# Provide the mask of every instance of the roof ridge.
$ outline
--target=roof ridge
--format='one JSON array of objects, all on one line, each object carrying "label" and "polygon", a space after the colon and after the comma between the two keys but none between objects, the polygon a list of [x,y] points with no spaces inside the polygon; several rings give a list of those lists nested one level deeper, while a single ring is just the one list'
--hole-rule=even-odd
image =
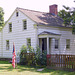
[{"label": "roof ridge", "polygon": [[48,12],[43,12],[34,10],[26,9],[18,7],[16,8],[19,9],[30,11],[42,13],[46,13]]}]

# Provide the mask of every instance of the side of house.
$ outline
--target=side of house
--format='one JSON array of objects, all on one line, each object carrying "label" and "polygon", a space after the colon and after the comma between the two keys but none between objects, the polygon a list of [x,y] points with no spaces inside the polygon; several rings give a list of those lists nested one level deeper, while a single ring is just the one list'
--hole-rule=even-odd
[{"label": "side of house", "polygon": [[[75,37],[74,39],[75,35],[72,34],[72,28],[61,27],[57,27],[49,26],[51,27],[47,26],[38,26],[38,30],[39,40],[41,50],[44,50],[42,49],[47,50],[48,50],[47,53],[48,54],[75,54]],[[47,38],[49,38],[49,39],[47,42]],[[49,43],[49,48],[48,46]],[[49,34],[50,33],[52,34]],[[57,35],[58,34],[60,35]]]},{"label": "side of house", "polygon": [[37,24],[33,21],[27,16],[21,12],[17,9],[16,9],[5,25],[5,27],[3,29],[3,40],[2,38],[3,44],[3,56],[1,57],[7,58],[11,58],[12,57],[13,47],[13,41],[15,44],[15,49],[17,54],[19,52],[22,45],[30,45],[35,48],[36,46],[37,41],[36,38],[37,40],[37,35],[36,34],[37,30],[35,26],[37,26],[34,24]]},{"label": "side of house", "polygon": [[2,55],[2,32],[0,32],[0,58]]},{"label": "side of house", "polygon": [[[63,21],[59,16],[58,17],[56,12],[57,12],[56,8],[57,10],[57,5],[54,5],[50,7],[51,11],[49,13],[36,11],[20,8],[16,8],[15,10],[6,23],[3,29],[0,33],[0,57],[7,58],[12,58],[13,46],[13,41],[15,45],[16,55],[19,51],[20,52],[21,47],[23,46],[21,45],[26,45],[26,46],[30,45],[31,46],[35,49],[37,45],[38,44],[41,50],[42,53],[45,49],[47,52],[47,54],[75,54],[75,35],[72,34],[72,28],[63,26]],[[54,10],[56,11],[52,11],[52,9]]]}]

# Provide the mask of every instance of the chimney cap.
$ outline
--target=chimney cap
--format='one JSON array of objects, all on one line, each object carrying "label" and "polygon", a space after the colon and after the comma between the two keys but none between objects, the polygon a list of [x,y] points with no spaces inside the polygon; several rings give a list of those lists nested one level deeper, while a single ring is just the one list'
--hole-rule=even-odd
[{"label": "chimney cap", "polygon": [[56,4],[51,4],[53,5],[49,5],[52,6],[59,6]]}]

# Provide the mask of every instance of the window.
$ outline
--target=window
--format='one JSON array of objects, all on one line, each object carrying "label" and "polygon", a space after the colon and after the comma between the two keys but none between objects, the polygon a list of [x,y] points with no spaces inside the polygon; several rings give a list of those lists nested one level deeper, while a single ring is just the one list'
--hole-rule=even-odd
[{"label": "window", "polygon": [[55,49],[58,49],[59,44],[59,40],[57,39],[55,39]]},{"label": "window", "polygon": [[75,25],[72,25],[72,34],[75,34]]},{"label": "window", "polygon": [[6,50],[9,50],[9,40],[6,40]]},{"label": "window", "polygon": [[66,49],[70,49],[70,39],[66,39]]},{"label": "window", "polygon": [[12,32],[12,23],[9,23],[9,32]]},{"label": "window", "polygon": [[20,16],[19,15],[18,11],[17,13],[16,11],[16,17]]},{"label": "window", "polygon": [[31,46],[31,39],[29,38],[27,38],[27,47]]},{"label": "window", "polygon": [[25,19],[23,22],[23,30],[27,29],[27,21]]}]

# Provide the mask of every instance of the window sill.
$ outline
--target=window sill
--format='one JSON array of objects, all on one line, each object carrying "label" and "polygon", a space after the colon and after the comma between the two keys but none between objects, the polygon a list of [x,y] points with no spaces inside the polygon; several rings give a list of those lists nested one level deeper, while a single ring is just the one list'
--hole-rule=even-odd
[{"label": "window sill", "polygon": [[67,49],[65,50],[69,50],[71,49]]}]

